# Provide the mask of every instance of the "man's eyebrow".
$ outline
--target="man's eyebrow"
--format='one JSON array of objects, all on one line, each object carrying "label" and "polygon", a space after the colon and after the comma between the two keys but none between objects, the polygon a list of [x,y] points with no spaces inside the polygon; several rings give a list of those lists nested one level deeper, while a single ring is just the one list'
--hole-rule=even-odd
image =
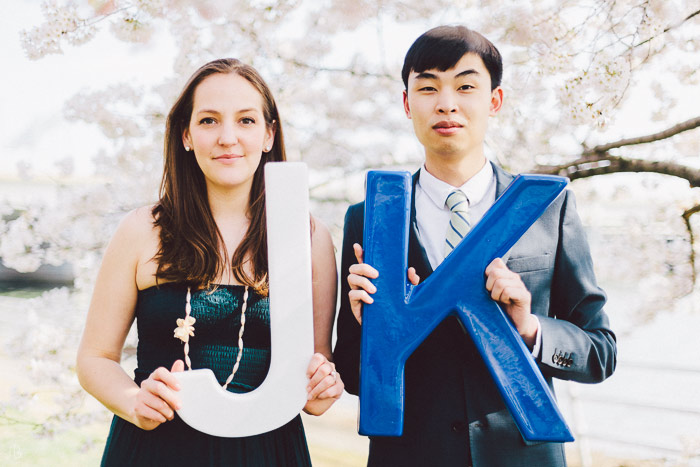
[{"label": "man's eyebrow", "polygon": [[[435,74],[427,72],[423,72],[416,75],[415,79],[437,79],[437,76]],[[458,73],[454,78],[458,78],[474,74],[478,75],[480,73],[474,69],[467,69]]]},{"label": "man's eyebrow", "polygon": [[455,77],[456,78],[467,76],[473,74],[479,75],[479,73],[477,70],[473,69],[467,69],[457,74]]},{"label": "man's eyebrow", "polygon": [[415,78],[416,79],[437,79],[437,77],[435,74],[426,72],[422,72],[418,74],[417,74]]}]

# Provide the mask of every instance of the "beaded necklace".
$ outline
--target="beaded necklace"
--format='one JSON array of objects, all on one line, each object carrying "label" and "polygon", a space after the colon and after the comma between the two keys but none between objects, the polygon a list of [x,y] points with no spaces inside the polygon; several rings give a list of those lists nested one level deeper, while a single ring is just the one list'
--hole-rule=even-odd
[{"label": "beaded necklace", "polygon": [[[184,348],[185,362],[189,370],[192,370],[189,354],[189,338],[194,335],[194,324],[197,320],[190,315],[191,311],[191,291],[188,286],[186,298],[185,313],[185,318],[178,318],[176,322],[177,326],[174,331],[174,337],[180,339],[184,344]],[[239,367],[243,352],[243,337],[245,325],[245,314],[247,306],[248,292],[247,284],[244,291],[243,302],[241,309],[241,325],[238,337],[238,352],[236,360],[231,373],[222,386],[225,390],[233,379]]]}]

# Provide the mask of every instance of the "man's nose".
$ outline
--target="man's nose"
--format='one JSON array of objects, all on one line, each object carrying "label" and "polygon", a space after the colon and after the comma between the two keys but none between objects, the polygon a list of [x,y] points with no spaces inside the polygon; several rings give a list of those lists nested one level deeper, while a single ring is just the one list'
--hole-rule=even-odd
[{"label": "man's nose", "polygon": [[437,113],[446,114],[453,113],[457,111],[457,105],[455,97],[453,93],[448,91],[443,91],[439,93],[436,108]]}]

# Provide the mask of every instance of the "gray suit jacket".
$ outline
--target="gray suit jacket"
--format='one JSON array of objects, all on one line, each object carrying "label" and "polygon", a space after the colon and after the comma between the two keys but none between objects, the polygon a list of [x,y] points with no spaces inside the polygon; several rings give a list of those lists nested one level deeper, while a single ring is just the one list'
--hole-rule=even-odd
[{"label": "gray suit jacket", "polygon": [[[439,325],[408,359],[405,370],[404,434],[400,437],[373,437],[370,443],[369,466],[565,466],[563,445],[556,443],[530,443],[523,440],[484,364],[471,341],[455,318],[448,318]],[[507,267],[520,274],[532,297],[532,312],[538,315],[541,325],[542,346],[538,365],[549,385],[553,377],[587,383],[599,382],[612,374],[616,363],[616,341],[603,308],[606,298],[604,292],[597,286],[587,241],[576,210],[573,193],[566,189],[509,252]],[[361,329],[350,311],[347,281],[342,280],[337,342],[334,351],[335,362],[349,392],[357,394],[359,385],[359,358]],[[354,260],[352,243],[362,243],[364,203],[349,207],[345,220],[341,273],[344,277]],[[412,201],[411,226],[409,237],[409,266],[415,267],[422,280],[433,272],[420,242],[415,220],[415,203]],[[514,177],[494,165],[498,197]]]}]

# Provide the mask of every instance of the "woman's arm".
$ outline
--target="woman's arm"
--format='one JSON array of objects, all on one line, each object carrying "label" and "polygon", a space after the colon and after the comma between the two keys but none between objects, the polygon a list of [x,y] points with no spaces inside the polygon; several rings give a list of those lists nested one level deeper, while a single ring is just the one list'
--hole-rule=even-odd
[{"label": "woman's arm", "polygon": [[[130,212],[121,223],[107,248],[97,277],[84,331],[77,357],[77,373],[82,387],[118,416],[144,429],[151,429],[173,417],[173,409],[180,403],[175,393],[177,382],[167,369],[159,368],[139,388],[120,366],[122,350],[126,336],[133,322],[137,295],[136,275],[146,240],[154,236],[150,209],[146,207]],[[182,364],[177,362],[172,370],[179,370]]]},{"label": "woman's arm", "polygon": [[337,301],[337,274],[334,248],[330,234],[326,226],[317,219],[314,219],[314,227],[311,244],[312,268],[313,309],[314,333],[314,344],[315,352],[323,354],[327,359],[332,360],[331,342],[332,330],[334,324]]},{"label": "woman's arm", "polygon": [[337,274],[334,248],[328,228],[317,219],[313,219],[313,228],[311,245],[312,265],[314,341],[315,354],[311,361],[307,371],[310,381],[308,388],[309,400],[304,409],[307,413],[319,415],[325,412],[342,394],[344,386],[331,361],[332,357],[331,344],[332,329],[334,324],[337,300]]}]

